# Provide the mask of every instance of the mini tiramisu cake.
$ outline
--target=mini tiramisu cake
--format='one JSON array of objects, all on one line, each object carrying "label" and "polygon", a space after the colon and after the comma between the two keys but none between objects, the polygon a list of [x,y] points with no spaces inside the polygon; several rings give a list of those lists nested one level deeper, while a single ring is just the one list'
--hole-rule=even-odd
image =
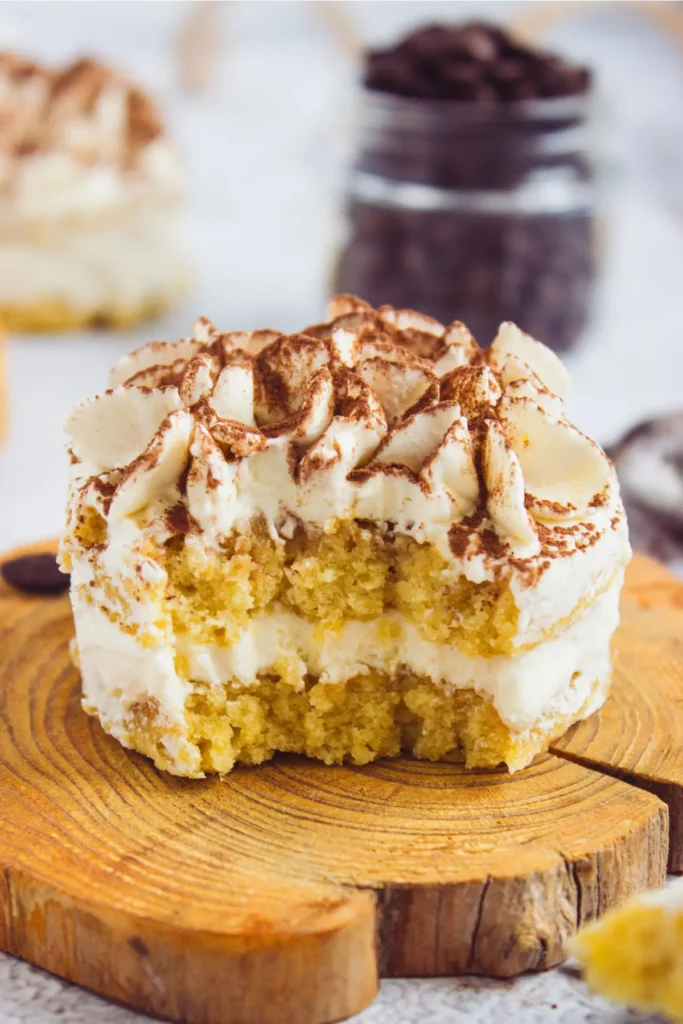
[{"label": "mini tiramisu cake", "polygon": [[111,389],[75,408],[68,421],[73,471],[62,563],[70,573],[84,706],[111,734],[173,773],[195,776],[264,761],[280,750],[356,765],[404,752],[434,760],[462,754],[468,766],[522,768],[569,725],[602,705],[610,685],[610,646],[629,549],[626,524],[612,465],[597,445],[568,423],[562,410],[568,375],[556,355],[509,323],[503,324],[488,351],[481,350],[463,324],[443,325],[414,312],[372,307],[344,295],[331,302],[330,321],[288,336],[269,331],[221,333],[202,319],[191,337],[175,343],[155,342],[125,358],[111,375]]},{"label": "mini tiramisu cake", "polygon": [[126,326],[164,308],[184,292],[189,274],[177,224],[183,180],[178,159],[164,133],[156,108],[145,94],[117,74],[90,60],[80,60],[62,70],[52,70],[9,54],[0,54],[0,322],[16,330],[50,330],[91,325]]}]

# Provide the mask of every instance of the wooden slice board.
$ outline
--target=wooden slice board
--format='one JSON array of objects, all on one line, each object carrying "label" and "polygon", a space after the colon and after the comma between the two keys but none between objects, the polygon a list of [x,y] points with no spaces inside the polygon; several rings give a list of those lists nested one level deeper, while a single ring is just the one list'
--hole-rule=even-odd
[{"label": "wooden slice board", "polygon": [[614,692],[603,711],[576,729],[522,773],[467,771],[462,766],[397,759],[362,768],[330,767],[290,756],[203,782],[171,778],[109,738],[80,708],[78,675],[69,661],[68,643],[73,631],[67,598],[27,598],[0,584],[0,948],[141,1012],[191,1024],[319,1024],[344,1018],[365,1006],[375,994],[378,977],[479,973],[505,977],[558,964],[576,927],[639,890],[663,883],[668,849],[668,803],[674,823],[671,863],[683,866],[683,823],[678,819],[683,787],[683,586],[654,564],[637,558],[630,569],[617,655]]},{"label": "wooden slice board", "polygon": [[683,873],[683,584],[654,560],[636,556],[629,567],[621,610],[621,626],[615,638],[616,676],[613,696],[598,714],[572,728],[552,748],[554,753],[615,776],[655,794],[668,804],[670,816],[669,871]]}]

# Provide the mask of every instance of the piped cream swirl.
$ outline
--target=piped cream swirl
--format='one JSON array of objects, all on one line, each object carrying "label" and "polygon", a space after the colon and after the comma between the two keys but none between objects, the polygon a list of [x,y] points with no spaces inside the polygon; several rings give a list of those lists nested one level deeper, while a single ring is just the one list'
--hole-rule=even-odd
[{"label": "piped cream swirl", "polygon": [[[191,479],[220,492],[221,500],[210,502],[192,486],[186,497],[189,512],[217,539],[229,533],[237,522],[260,512],[276,525],[290,514],[323,527],[331,518],[355,516],[392,524],[419,537],[437,523],[443,530],[483,508],[498,534],[519,552],[530,553],[538,547],[539,524],[591,521],[617,489],[610,463],[598,447],[565,420],[562,403],[568,377],[557,356],[509,323],[503,325],[488,352],[481,351],[461,325],[446,329],[419,314],[386,309],[375,312],[356,299],[335,300],[342,313],[330,322],[287,337],[271,332],[220,334],[208,321],[198,321],[194,337],[175,343],[153,343],[125,358],[112,373],[113,389],[76,407],[67,423],[80,480],[115,473],[119,478],[105,511],[110,516],[123,506],[116,500],[134,474],[141,504],[181,501],[180,475],[158,474],[172,436],[182,436]],[[184,464],[175,440],[172,465]],[[207,519],[207,504],[214,506],[213,523]],[[192,425],[178,435],[178,420]]]}]

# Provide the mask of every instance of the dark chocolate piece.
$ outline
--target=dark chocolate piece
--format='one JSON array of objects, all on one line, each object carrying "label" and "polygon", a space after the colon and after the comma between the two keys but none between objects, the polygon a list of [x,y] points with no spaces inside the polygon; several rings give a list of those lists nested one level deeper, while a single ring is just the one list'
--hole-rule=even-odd
[{"label": "dark chocolate piece", "polygon": [[647,555],[665,563],[680,563],[683,558],[683,527],[668,517],[659,514],[625,495],[624,502],[629,528],[629,538],[634,551]]},{"label": "dark chocolate piece", "polygon": [[0,572],[7,583],[16,589],[29,594],[53,595],[68,590],[70,578],[59,570],[55,555],[50,553],[24,555],[0,564]]},{"label": "dark chocolate piece", "polygon": [[683,412],[673,412],[638,424],[607,452],[614,462],[629,520],[630,534],[634,549],[666,561],[683,558]]}]

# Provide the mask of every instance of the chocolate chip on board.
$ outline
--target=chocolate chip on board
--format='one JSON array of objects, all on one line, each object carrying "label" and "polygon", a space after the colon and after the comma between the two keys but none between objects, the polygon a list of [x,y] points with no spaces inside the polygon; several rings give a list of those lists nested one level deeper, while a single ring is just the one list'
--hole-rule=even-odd
[{"label": "chocolate chip on board", "polygon": [[69,576],[61,572],[58,567],[55,555],[50,553],[41,553],[21,556],[5,562],[0,566],[0,573],[6,582],[16,589],[29,594],[50,595],[58,594],[68,589],[69,585]]}]

